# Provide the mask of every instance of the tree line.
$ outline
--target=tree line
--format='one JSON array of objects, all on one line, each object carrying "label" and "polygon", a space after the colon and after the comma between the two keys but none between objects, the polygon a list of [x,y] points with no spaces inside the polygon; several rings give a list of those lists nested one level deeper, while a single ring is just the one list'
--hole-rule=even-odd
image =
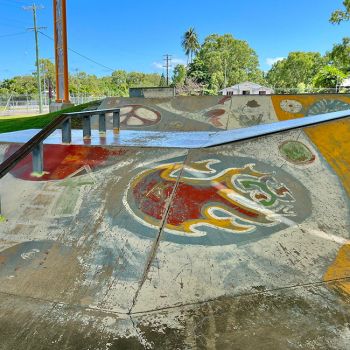
[{"label": "tree line", "polygon": [[[278,92],[287,92],[292,90],[299,92],[321,89],[333,89],[340,85],[345,78],[350,75],[350,38],[344,38],[341,43],[336,43],[324,56],[317,52],[292,52],[285,58],[275,63],[268,72],[263,72],[259,67],[259,62],[257,54],[246,41],[235,39],[231,34],[219,35],[215,34],[206,37],[202,45],[192,44],[188,47],[183,44],[185,52],[190,56],[187,68],[183,65],[175,66],[173,82],[179,87],[185,86],[191,80],[201,84],[207,93],[215,93],[224,88],[246,81],[250,81],[275,88]],[[189,35],[185,34],[183,43]],[[190,28],[189,32],[193,33],[194,29]]]},{"label": "tree line", "polygon": [[[165,83],[165,78],[159,74],[155,73],[129,72],[122,70],[115,70],[111,75],[100,77],[81,71],[77,71],[69,76],[69,82],[70,94],[75,95],[106,96],[128,96],[129,92],[129,87],[138,87],[159,86]],[[0,95],[8,95],[12,94],[21,95],[34,95],[38,93],[36,72],[31,75],[26,75],[18,76],[0,81]],[[48,94],[50,88],[54,91],[55,73],[55,65],[48,59],[40,59],[39,63],[41,67],[41,79],[42,89]]]}]

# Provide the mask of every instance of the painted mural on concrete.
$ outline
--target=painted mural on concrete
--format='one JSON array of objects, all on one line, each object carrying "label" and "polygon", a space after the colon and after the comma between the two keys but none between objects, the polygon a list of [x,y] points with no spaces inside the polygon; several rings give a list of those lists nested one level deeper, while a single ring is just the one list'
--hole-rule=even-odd
[{"label": "painted mural on concrete", "polygon": [[157,124],[161,119],[161,114],[157,111],[149,107],[141,105],[126,105],[121,108],[120,113],[120,120],[121,126],[129,126],[146,127]]},{"label": "painted mural on concrete", "polygon": [[350,105],[350,97],[346,95],[326,94],[328,95],[283,95],[261,96],[202,96],[167,98],[159,99],[153,98],[149,99],[141,98],[109,98],[103,101],[101,108],[110,108],[121,107],[121,117],[122,127],[129,129],[135,129],[177,131],[189,131],[222,130],[233,129],[275,122],[282,118],[281,116],[286,115],[290,118],[294,118],[348,109]]},{"label": "painted mural on concrete", "polygon": [[[117,150],[100,147],[89,147],[73,145],[44,145],[45,172],[41,178],[32,173],[32,156],[30,155],[21,161],[10,173],[19,179],[34,181],[61,180],[73,175],[85,173],[88,171],[94,171],[98,168],[108,166],[112,158],[117,157],[128,152],[125,150]],[[5,159],[9,157],[21,147],[20,145],[11,145],[4,154]]]},{"label": "painted mural on concrete", "polygon": [[[337,175],[341,182],[342,186],[347,193],[344,197],[344,205],[348,205],[350,193],[350,176],[349,172],[350,164],[350,142],[348,137],[350,130],[350,121],[347,119],[334,123],[329,123],[309,128],[305,128],[305,133],[318,149]],[[276,109],[278,109],[278,102],[283,110],[278,113],[279,120],[286,120],[309,115],[313,115],[350,109],[350,99],[346,96],[331,96],[318,99],[314,96],[300,96],[291,98],[287,101],[289,105],[294,105],[298,104],[300,108],[285,108],[285,103],[275,96],[274,101]],[[349,271],[350,261],[348,251],[349,244],[345,244],[340,249],[334,261],[329,267],[324,276],[324,281],[340,280],[349,276]],[[330,285],[337,291],[350,295],[349,283],[346,279]],[[347,221],[347,216],[342,220]]]},{"label": "painted mural on concrete", "polygon": [[350,97],[347,95],[334,95],[331,94],[327,95],[275,95],[271,97],[274,108],[279,120],[285,120],[303,117],[310,115],[314,115],[328,113],[342,110],[346,110],[350,108]]},{"label": "painted mural on concrete", "polygon": [[310,201],[306,190],[301,183],[284,171],[249,158],[235,158],[235,168],[226,166],[231,163],[229,156],[186,163],[173,163],[161,165],[154,169],[144,171],[135,177],[130,184],[126,193],[124,203],[134,216],[145,225],[153,226],[160,221],[165,210],[164,206],[171,198],[175,185],[176,190],[169,213],[166,219],[165,230],[172,235],[188,237],[187,244],[191,244],[191,237],[196,243],[196,238],[208,236],[211,244],[225,244],[253,239],[278,231],[285,225],[284,221],[292,222],[296,225],[309,215]]}]

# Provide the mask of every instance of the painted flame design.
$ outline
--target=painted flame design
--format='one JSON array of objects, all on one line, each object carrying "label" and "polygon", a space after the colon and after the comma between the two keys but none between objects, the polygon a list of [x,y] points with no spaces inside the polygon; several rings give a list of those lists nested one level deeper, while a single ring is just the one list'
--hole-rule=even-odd
[{"label": "painted flame design", "polygon": [[140,210],[142,216],[141,221],[152,226],[157,226],[162,218],[174,190],[176,189],[165,225],[167,231],[175,234],[199,236],[206,235],[205,227],[213,228],[232,233],[248,233],[254,231],[257,226],[274,226],[281,222],[281,217],[296,216],[293,207],[294,198],[290,190],[283,184],[279,183],[271,174],[258,172],[254,168],[255,164],[248,164],[241,168],[229,168],[219,172],[211,166],[221,162],[219,160],[209,159],[184,165],[179,163],[164,164],[141,173],[133,180],[130,187]]}]

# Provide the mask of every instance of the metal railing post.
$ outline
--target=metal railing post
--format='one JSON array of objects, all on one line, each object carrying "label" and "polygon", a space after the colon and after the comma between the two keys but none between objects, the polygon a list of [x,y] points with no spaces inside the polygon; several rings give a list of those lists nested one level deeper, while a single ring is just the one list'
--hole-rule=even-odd
[{"label": "metal railing post", "polygon": [[33,173],[37,175],[42,175],[44,170],[43,157],[43,144],[41,141],[39,144],[35,145],[32,151],[32,157],[33,169]]},{"label": "metal railing post", "polygon": [[63,122],[62,127],[62,143],[71,143],[71,117],[69,117]]},{"label": "metal railing post", "polygon": [[91,115],[87,115],[83,117],[83,137],[84,139],[88,139],[91,138]]},{"label": "metal railing post", "polygon": [[113,132],[115,133],[119,133],[120,129],[120,110],[116,110],[118,111],[113,112]]},{"label": "metal railing post", "polygon": [[99,133],[101,134],[105,134],[106,132],[106,116],[104,112],[103,114],[99,114]]}]

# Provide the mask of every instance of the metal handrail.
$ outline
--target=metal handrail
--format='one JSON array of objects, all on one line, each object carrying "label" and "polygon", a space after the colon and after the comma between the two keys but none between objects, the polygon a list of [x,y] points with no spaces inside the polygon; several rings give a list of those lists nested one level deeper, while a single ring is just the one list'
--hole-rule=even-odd
[{"label": "metal handrail", "polygon": [[75,117],[75,116],[92,115],[98,115],[102,113],[104,114],[108,113],[112,113],[119,110],[119,108],[113,108],[109,109],[93,110],[87,110],[76,112],[65,113],[64,115]]},{"label": "metal handrail", "polygon": [[90,118],[94,115],[100,115],[100,132],[106,132],[106,128],[105,117],[106,113],[113,113],[113,127],[115,132],[119,132],[119,118],[120,108],[116,109],[111,109],[93,110],[69,113],[64,113],[55,119],[33,137],[2,163],[0,165],[0,179],[12,170],[18,163],[32,152],[33,154],[33,172],[43,172],[43,143],[47,137],[51,135],[54,131],[62,125],[62,139],[63,143],[70,143],[71,135],[71,118],[85,117],[83,131],[85,139],[91,137],[91,123]]}]

